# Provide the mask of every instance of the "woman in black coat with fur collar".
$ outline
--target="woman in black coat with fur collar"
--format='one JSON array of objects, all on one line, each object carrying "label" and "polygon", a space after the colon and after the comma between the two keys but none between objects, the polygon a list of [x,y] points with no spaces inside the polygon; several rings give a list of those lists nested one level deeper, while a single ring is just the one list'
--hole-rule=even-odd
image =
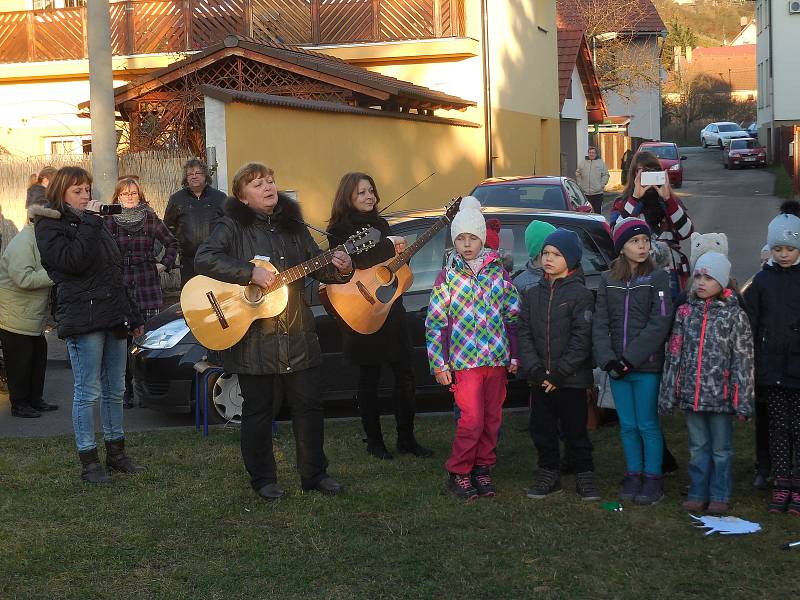
[{"label": "woman in black coat with fur collar", "polygon": [[[304,278],[289,285],[289,298],[287,308],[274,318],[256,320],[240,342],[222,353],[225,372],[237,374],[243,398],[241,433],[241,452],[254,490],[265,499],[278,499],[284,491],[278,486],[271,431],[275,384],[278,376],[292,409],[298,468],[303,489],[333,495],[342,492],[344,488],[327,474],[328,463],[323,450],[324,430],[324,414],[319,387],[322,358],[312,313],[304,298]],[[265,289],[275,283],[275,274],[249,262],[256,256],[265,256],[281,272],[322,253],[303,223],[299,206],[287,196],[278,193],[272,169],[257,163],[249,163],[238,170],[232,181],[233,196],[226,201],[224,217],[218,222],[207,241],[200,246],[195,256],[195,272],[218,280],[241,285],[255,284]],[[320,282],[343,283],[352,275],[352,262],[345,252],[335,252],[332,264],[309,274]]]},{"label": "woman in black coat with fur collar", "polygon": [[[402,298],[398,298],[390,310],[385,323],[376,333],[364,335],[342,327],[343,352],[349,361],[359,366],[358,403],[367,440],[367,453],[381,459],[393,459],[385,445],[380,422],[381,407],[378,393],[381,365],[388,363],[393,372],[394,380],[393,400],[397,431],[397,451],[421,457],[432,456],[432,451],[419,445],[414,436],[415,394],[415,381],[411,363],[412,347]],[[367,173],[354,172],[343,175],[337,190],[328,227],[331,245],[342,243],[359,229],[372,226],[381,232],[381,241],[373,248],[353,257],[356,268],[364,269],[377,265],[395,256],[396,248],[401,249],[406,245],[402,237],[390,236],[389,225],[376,211],[380,200],[375,181]]]}]

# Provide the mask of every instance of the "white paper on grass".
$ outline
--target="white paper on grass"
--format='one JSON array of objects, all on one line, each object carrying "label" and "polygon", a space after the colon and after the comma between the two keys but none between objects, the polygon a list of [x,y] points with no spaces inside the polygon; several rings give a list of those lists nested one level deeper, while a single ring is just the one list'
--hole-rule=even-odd
[{"label": "white paper on grass", "polygon": [[704,516],[699,517],[694,515],[689,515],[697,521],[693,525],[699,528],[708,529],[705,535],[709,535],[716,532],[724,535],[745,534],[757,532],[761,530],[760,524],[748,521],[736,517],[724,516],[726,517]]}]

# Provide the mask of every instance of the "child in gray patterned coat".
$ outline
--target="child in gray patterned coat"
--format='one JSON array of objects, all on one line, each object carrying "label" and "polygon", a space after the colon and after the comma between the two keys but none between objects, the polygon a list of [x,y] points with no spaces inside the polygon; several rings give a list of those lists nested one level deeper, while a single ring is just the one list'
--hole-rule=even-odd
[{"label": "child in gray patterned coat", "polygon": [[686,413],[690,457],[688,469],[690,480],[688,499],[682,506],[691,512],[706,510],[713,514],[724,514],[728,511],[732,486],[732,414],[745,421],[750,415],[754,395],[753,340],[748,318],[732,290],[728,289],[730,262],[721,253],[711,252],[699,257],[693,272],[693,286],[687,302],[678,308],[667,349],[659,396],[659,413],[670,415],[676,405]]}]

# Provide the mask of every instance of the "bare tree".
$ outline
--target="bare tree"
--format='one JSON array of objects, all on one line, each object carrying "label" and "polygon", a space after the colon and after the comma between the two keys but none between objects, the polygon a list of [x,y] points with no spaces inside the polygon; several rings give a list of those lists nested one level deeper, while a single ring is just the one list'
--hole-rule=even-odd
[{"label": "bare tree", "polygon": [[613,92],[628,100],[640,89],[658,86],[660,82],[660,48],[651,36],[644,36],[638,33],[642,24],[653,12],[647,10],[648,3],[641,0],[566,0],[571,6],[571,21],[582,19],[593,54],[602,90]]},{"label": "bare tree", "polygon": [[680,124],[683,140],[689,140],[689,128],[700,119],[709,115],[724,96],[720,89],[719,81],[704,73],[695,74],[689,70],[679,70],[674,72],[670,86],[671,90],[664,98],[664,117]]}]

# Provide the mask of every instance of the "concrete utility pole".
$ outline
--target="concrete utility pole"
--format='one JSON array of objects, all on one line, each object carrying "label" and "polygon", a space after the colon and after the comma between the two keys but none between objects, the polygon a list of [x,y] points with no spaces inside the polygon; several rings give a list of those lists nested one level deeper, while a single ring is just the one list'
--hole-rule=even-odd
[{"label": "concrete utility pole", "polygon": [[110,38],[110,12],[108,0],[93,0],[87,3],[90,101],[92,148],[93,199],[109,202],[112,197],[118,175],[117,157],[116,153],[117,139],[115,128],[115,108],[114,103],[112,57]]}]

